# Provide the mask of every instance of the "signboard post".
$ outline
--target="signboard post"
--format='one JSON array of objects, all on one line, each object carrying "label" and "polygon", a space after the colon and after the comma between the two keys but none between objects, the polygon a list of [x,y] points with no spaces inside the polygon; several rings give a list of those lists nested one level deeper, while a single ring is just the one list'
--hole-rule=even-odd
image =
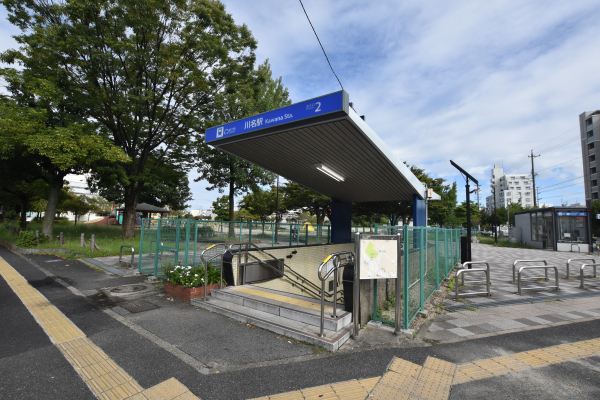
[{"label": "signboard post", "polygon": [[365,236],[355,233],[355,269],[354,292],[354,334],[358,336],[359,330],[360,280],[383,279],[396,279],[395,333],[399,335],[401,325],[400,298],[399,293],[401,293],[401,267],[402,245],[401,234],[381,236]]}]

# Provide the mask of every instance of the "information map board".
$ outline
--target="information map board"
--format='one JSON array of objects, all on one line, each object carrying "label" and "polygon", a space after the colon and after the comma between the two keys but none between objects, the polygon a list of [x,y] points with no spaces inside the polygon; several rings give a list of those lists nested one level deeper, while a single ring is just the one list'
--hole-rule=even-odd
[{"label": "information map board", "polygon": [[360,235],[360,279],[388,279],[397,278],[398,264],[398,236],[394,235],[386,236],[364,236]]}]

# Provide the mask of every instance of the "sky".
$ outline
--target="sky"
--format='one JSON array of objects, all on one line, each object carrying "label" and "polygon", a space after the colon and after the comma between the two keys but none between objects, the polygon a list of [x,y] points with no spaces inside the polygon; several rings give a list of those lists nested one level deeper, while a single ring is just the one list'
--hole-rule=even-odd
[{"label": "sky", "polygon": [[[363,1],[303,0],[304,5],[334,68],[355,109],[400,159],[450,183],[456,181],[459,187],[459,201],[465,200],[464,179],[449,163],[452,159],[481,183],[481,205],[490,193],[491,168],[500,163],[508,173],[527,174],[531,172],[530,151],[540,155],[535,161],[536,186],[541,187],[541,202],[557,205],[585,201],[579,130],[579,113],[600,109],[600,54],[598,50],[600,2],[591,0],[571,1],[456,1],[448,2],[416,1]],[[257,64],[269,58],[274,77],[281,76],[294,103],[340,90],[340,86],[330,69],[299,2],[292,0],[223,0],[226,9],[238,24],[246,24],[258,41]],[[207,182],[192,182],[199,175],[193,170],[189,175],[194,200],[189,202],[191,209],[207,209],[220,193],[206,191]],[[6,10],[0,8],[0,51],[16,46],[10,37],[18,31],[6,21]]]}]

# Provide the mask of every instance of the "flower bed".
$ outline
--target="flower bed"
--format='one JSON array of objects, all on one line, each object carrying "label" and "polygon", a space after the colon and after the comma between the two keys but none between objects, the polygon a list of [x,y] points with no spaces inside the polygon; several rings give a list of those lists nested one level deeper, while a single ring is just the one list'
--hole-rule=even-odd
[{"label": "flower bed", "polygon": [[[185,301],[188,303],[190,303],[192,299],[204,296],[204,288],[203,286],[191,288],[187,288],[180,285],[174,285],[167,281],[165,285],[166,298],[172,298],[176,300]],[[211,290],[218,289],[220,284],[216,283],[207,286],[207,296],[211,295]]]},{"label": "flower bed", "polygon": [[[190,303],[191,299],[204,296],[204,267],[192,266],[185,267],[181,266],[174,266],[176,267],[166,269],[165,272],[167,279],[165,283],[165,288],[166,296],[172,298]],[[211,290],[219,289],[220,270],[209,266],[207,273],[207,296],[211,294]],[[227,283],[223,281],[224,287]]]}]

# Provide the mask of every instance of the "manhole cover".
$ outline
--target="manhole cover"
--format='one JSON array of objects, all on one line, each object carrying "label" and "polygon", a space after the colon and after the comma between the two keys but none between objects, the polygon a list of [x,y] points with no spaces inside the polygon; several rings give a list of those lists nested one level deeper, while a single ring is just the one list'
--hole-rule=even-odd
[{"label": "manhole cover", "polygon": [[145,285],[128,285],[124,286],[121,286],[110,289],[110,293],[121,294],[138,292],[141,291],[146,290],[149,288]]},{"label": "manhole cover", "polygon": [[125,302],[118,305],[123,308],[132,313],[138,313],[151,310],[161,308],[155,304],[145,300],[138,300],[134,301]]}]

